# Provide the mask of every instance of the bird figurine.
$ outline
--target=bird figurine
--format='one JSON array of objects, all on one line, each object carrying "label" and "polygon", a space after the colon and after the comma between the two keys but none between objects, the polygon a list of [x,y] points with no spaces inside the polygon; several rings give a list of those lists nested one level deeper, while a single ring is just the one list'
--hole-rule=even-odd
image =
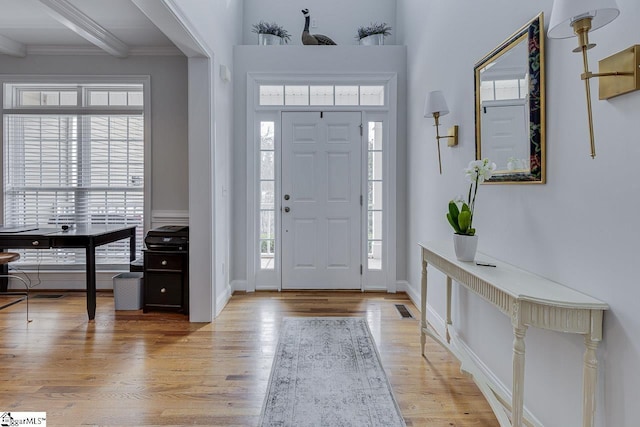
[{"label": "bird figurine", "polygon": [[319,34],[310,34],[309,31],[310,18],[309,9],[303,9],[302,12],[305,18],[305,24],[304,29],[302,33],[302,41],[304,45],[337,45],[332,39],[327,36]]}]

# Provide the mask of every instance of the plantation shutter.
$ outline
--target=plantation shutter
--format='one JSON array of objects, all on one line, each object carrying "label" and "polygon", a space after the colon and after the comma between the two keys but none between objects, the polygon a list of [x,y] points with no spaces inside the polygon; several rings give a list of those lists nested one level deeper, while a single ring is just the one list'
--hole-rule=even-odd
[{"label": "plantation shutter", "polygon": [[[142,100],[142,85],[129,85],[122,87],[87,85],[40,87],[5,84],[4,139],[4,225],[36,224],[41,228],[59,228],[63,225],[84,224],[137,225],[137,247],[142,248],[142,230],[144,210],[144,123]],[[21,250],[21,264],[66,265],[85,264],[85,251],[81,249]],[[98,247],[96,251],[96,263],[104,265],[120,265],[129,263],[129,245],[127,240]]]}]

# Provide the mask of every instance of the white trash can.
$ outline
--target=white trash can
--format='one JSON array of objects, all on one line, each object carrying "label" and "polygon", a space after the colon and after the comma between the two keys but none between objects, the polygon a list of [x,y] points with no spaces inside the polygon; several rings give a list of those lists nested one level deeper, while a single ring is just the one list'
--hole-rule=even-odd
[{"label": "white trash can", "polygon": [[143,285],[142,283],[143,273],[139,272],[124,272],[113,277],[114,302],[115,310],[140,310],[143,306]]}]

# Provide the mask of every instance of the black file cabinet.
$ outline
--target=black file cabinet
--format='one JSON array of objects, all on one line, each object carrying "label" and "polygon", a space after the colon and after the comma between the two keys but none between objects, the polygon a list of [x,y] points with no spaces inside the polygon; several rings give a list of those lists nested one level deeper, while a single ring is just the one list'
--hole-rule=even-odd
[{"label": "black file cabinet", "polygon": [[154,310],[166,310],[177,311],[188,315],[189,309],[189,260],[187,251],[149,250],[144,250],[144,303],[143,312]]}]

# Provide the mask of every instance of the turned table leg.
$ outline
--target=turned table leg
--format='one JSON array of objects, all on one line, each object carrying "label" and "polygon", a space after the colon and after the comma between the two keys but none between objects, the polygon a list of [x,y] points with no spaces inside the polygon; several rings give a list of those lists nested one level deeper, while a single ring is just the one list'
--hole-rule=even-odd
[{"label": "turned table leg", "polygon": [[446,318],[446,323],[445,327],[446,331],[446,337],[447,343],[450,343],[451,337],[450,338],[449,326],[452,325],[451,316],[451,307],[452,285],[452,281],[451,277],[447,276],[446,282],[447,296],[447,304],[446,311],[447,309]]},{"label": "turned table leg", "polygon": [[421,322],[420,326],[421,348],[421,354],[425,357],[426,334],[427,322],[427,318],[426,314],[427,308],[427,263],[424,257],[424,252],[422,258],[421,288]]},{"label": "turned table leg", "polygon": [[513,427],[521,427],[523,419],[524,387],[525,350],[525,340],[524,342],[527,326],[522,326],[520,327],[514,327],[513,356],[513,379],[512,412],[512,423]]},{"label": "turned table leg", "polygon": [[596,352],[599,342],[592,339],[589,335],[585,335],[585,344],[586,348],[583,361],[583,427],[593,427],[594,422],[596,390],[597,372],[598,364]]}]

